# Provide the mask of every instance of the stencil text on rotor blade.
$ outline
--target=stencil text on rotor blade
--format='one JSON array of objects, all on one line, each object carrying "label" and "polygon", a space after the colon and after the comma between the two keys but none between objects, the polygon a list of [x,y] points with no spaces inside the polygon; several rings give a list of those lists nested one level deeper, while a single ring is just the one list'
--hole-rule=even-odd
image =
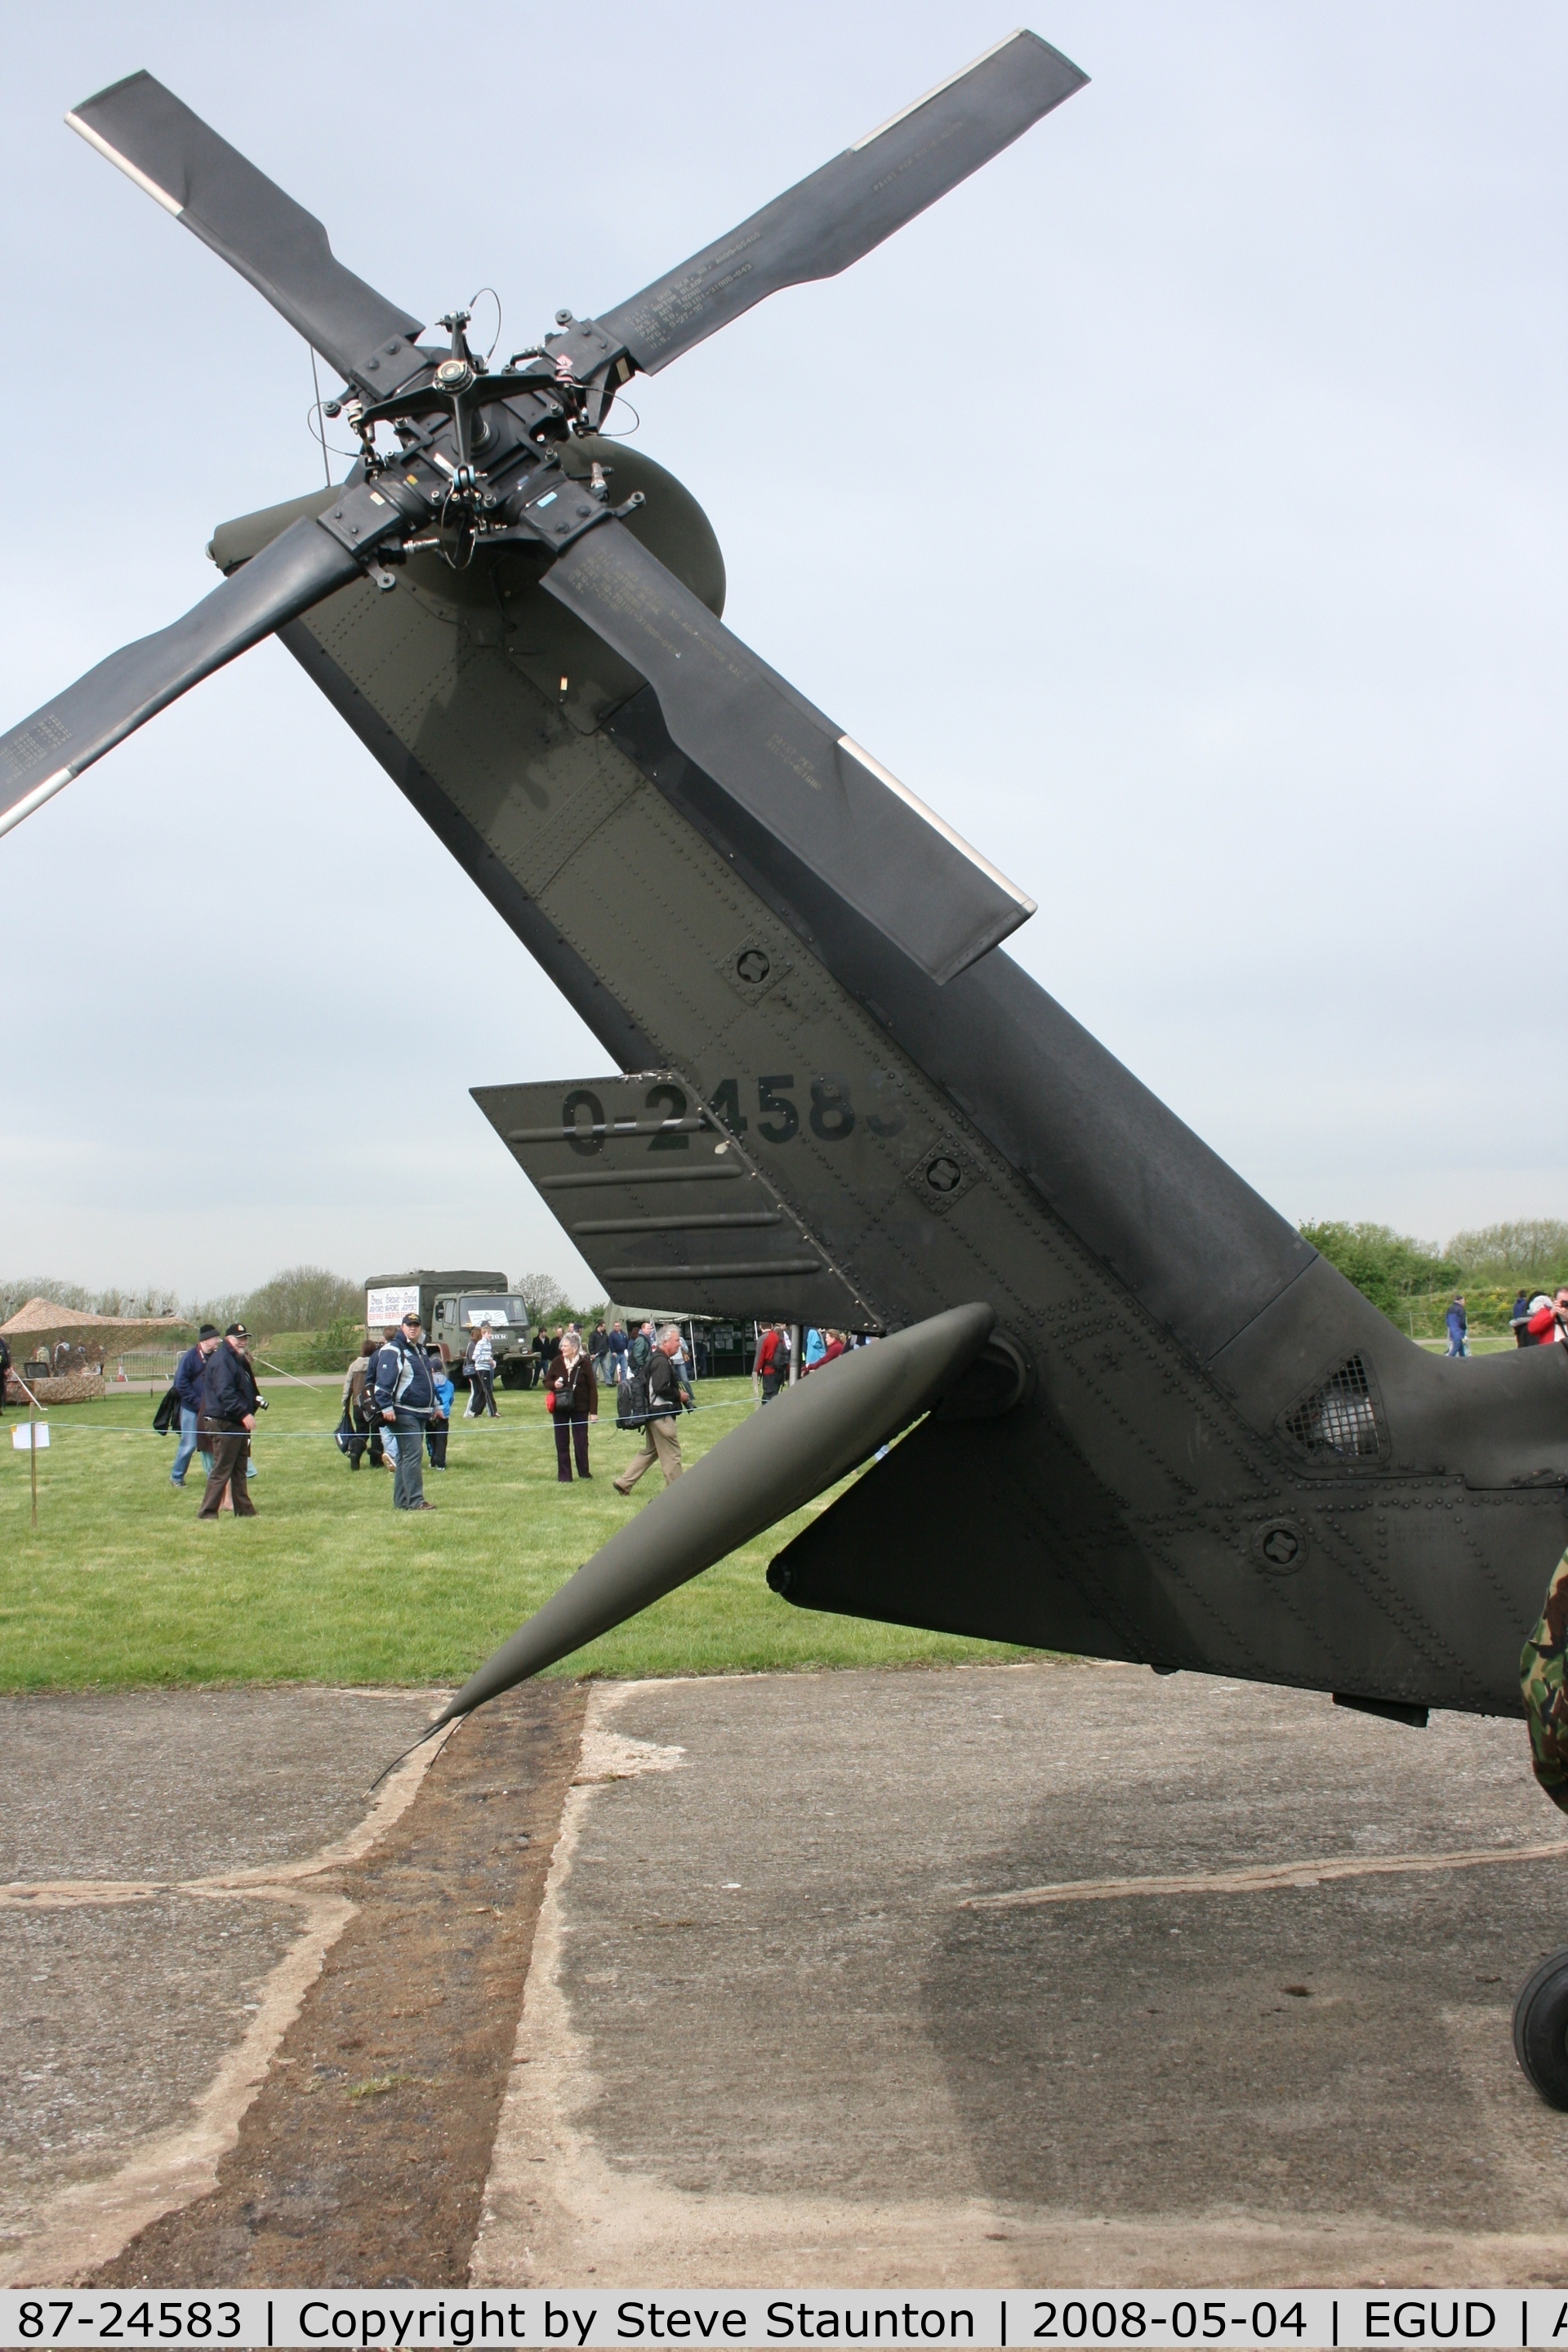
[{"label": "stencil text on rotor blade", "polygon": [[32,764],[46,752],[56,749],[69,740],[69,731],[54,715],[46,713],[18,732],[0,742],[0,756],[4,757],[11,775]]},{"label": "stencil text on rotor blade", "polygon": [[958,134],[966,126],[961,122],[954,122],[892,170],[872,184],[871,194],[878,194],[911,170],[927,156]]},{"label": "stencil text on rotor blade", "polygon": [[767,739],[766,749],[815,790],[821,790],[822,779],[816,773],[807,755],[776,731]]}]

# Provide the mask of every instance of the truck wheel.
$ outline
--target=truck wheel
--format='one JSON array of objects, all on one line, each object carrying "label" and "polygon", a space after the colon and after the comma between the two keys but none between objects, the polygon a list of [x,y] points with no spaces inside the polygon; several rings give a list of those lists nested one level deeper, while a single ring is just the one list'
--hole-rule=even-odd
[{"label": "truck wheel", "polygon": [[500,1369],[501,1383],[506,1390],[521,1389],[524,1384],[524,1375],[522,1367],[510,1360],[503,1363]]}]

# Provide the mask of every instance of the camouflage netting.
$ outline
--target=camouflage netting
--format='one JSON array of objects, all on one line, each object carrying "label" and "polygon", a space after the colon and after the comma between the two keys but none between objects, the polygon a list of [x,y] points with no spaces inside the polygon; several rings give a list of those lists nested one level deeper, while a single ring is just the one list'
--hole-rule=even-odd
[{"label": "camouflage netting", "polygon": [[42,1376],[23,1387],[14,1371],[6,1377],[5,1401],[7,1405],[25,1408],[29,1401],[27,1389],[37,1404],[44,1407],[101,1399],[107,1392],[104,1373],[96,1370],[77,1372],[60,1376]]},{"label": "camouflage netting", "polygon": [[99,1365],[111,1355],[150,1346],[171,1346],[183,1339],[189,1327],[174,1317],[111,1317],[64,1307],[44,1298],[34,1298],[0,1327],[0,1334],[9,1344],[14,1362],[19,1365],[37,1349],[52,1352],[62,1344]]},{"label": "camouflage netting", "polygon": [[1568,1812],[1568,1702],[1565,1698],[1565,1655],[1568,1652],[1568,1555],[1566,1551],[1554,1571],[1546,1598],[1544,1612],[1523,1650],[1521,1664],[1522,1692],[1531,1743],[1533,1769],[1540,1785],[1559,1807]]}]

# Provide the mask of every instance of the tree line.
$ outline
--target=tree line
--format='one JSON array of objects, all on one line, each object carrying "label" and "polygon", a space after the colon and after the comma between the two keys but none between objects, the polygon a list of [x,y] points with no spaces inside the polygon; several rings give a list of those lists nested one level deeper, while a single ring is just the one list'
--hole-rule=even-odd
[{"label": "tree line", "polygon": [[1380,1309],[1403,1327],[1408,1324],[1413,1307],[1464,1292],[1472,1316],[1507,1305],[1521,1287],[1529,1293],[1551,1292],[1568,1278],[1568,1223],[1549,1218],[1506,1222],[1454,1234],[1444,1246],[1404,1235],[1386,1224],[1334,1221],[1305,1222],[1299,1227],[1304,1238],[1352,1282]]},{"label": "tree line", "polygon": [[[317,1265],[299,1265],[282,1269],[253,1290],[184,1299],[172,1289],[155,1286],[129,1290],[115,1286],[98,1289],[45,1276],[0,1280],[0,1322],[5,1321],[31,1298],[41,1298],[72,1310],[130,1319],[150,1317],[173,1317],[194,1328],[208,1321],[221,1328],[238,1319],[258,1336],[363,1328],[364,1286]],[[581,1310],[572,1305],[556,1276],[532,1272],[520,1276],[508,1288],[523,1298],[533,1323],[589,1319],[609,1312],[604,1301]]]},{"label": "tree line", "polygon": [[[1463,1289],[1485,1318],[1519,1290],[1551,1292],[1568,1278],[1568,1221],[1538,1219],[1507,1222],[1457,1234],[1440,1247],[1373,1222],[1307,1221],[1299,1227],[1303,1236],[1387,1316],[1406,1328],[1415,1309]],[[5,1321],[30,1298],[41,1297],[76,1310],[120,1318],[172,1316],[193,1327],[207,1320],[221,1328],[237,1319],[266,1338],[301,1332],[329,1335],[334,1350],[344,1336],[363,1328],[363,1286],[322,1266],[303,1264],[283,1268],[253,1290],[184,1300],[167,1288],[89,1287],[43,1276],[0,1281],[0,1321]],[[574,1307],[557,1276],[535,1271],[519,1276],[508,1287],[523,1298],[534,1326],[576,1319],[585,1328],[614,1312],[608,1301]]]}]

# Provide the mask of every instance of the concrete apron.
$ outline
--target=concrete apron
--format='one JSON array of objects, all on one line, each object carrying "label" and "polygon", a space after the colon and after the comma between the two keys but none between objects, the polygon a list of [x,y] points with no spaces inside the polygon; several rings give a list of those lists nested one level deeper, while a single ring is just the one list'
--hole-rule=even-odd
[{"label": "concrete apron", "polygon": [[599,2286],[1568,2282],[1568,2122],[1533,2097],[1510,2054],[1510,2000],[1539,1954],[1568,1940],[1568,1844],[1530,1777],[1523,1728],[1447,1716],[1422,1734],[1339,1710],[1317,1696],[1141,1669],[1029,1666],[598,1685],[547,1888],[471,2273],[476,2284]]},{"label": "concrete apron", "polygon": [[271,1691],[4,1701],[12,1779],[0,1904],[11,2170],[1,2173],[6,2282],[382,2284],[718,2285],[1568,2282],[1568,2121],[1539,2105],[1512,2063],[1508,2011],[1536,1956],[1568,1940],[1568,1845],[1531,1780],[1521,1727],[1442,1717],[1424,1734],[1345,1714],[1316,1697],[1143,1670],[1047,1664],[531,1687],[413,1760],[368,1809],[367,1779],[429,1718],[431,1694]]},{"label": "concrete apron", "polygon": [[26,1697],[2,1702],[9,1780],[0,1888],[0,2039],[7,2084],[7,2143],[0,2167],[0,2282],[68,2284],[115,2255],[141,2229],[207,2193],[291,2022],[354,1910],[340,1882],[410,1806],[437,1748],[419,1751],[368,1801],[361,1793],[372,1772],[417,1733],[441,1699],[426,1692],[232,1692]]}]

